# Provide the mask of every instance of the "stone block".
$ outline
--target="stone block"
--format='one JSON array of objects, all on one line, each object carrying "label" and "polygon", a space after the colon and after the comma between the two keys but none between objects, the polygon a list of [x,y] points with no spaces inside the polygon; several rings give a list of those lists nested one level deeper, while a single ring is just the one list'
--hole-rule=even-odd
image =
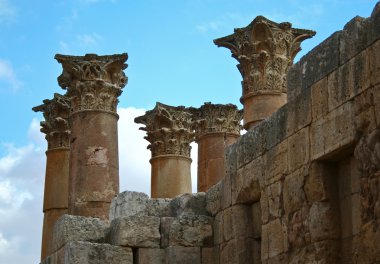
[{"label": "stone block", "polygon": [[207,216],[199,215],[185,215],[174,219],[170,226],[169,233],[169,246],[176,246],[197,247],[208,246],[212,245],[212,239],[213,241],[212,232],[212,218]]},{"label": "stone block", "polygon": [[226,157],[225,166],[225,175],[221,182],[221,188],[222,192],[221,199],[221,208],[223,209],[227,208],[231,205],[232,201],[232,179],[236,179],[237,169],[237,149],[236,144],[227,147],[225,153]]},{"label": "stone block", "polygon": [[310,164],[309,168],[309,172],[305,179],[304,190],[307,200],[310,204],[315,202],[322,201],[326,201],[331,198],[332,194],[336,193],[335,188],[336,173],[335,166],[327,162],[314,161]]},{"label": "stone block", "polygon": [[268,208],[269,218],[277,218],[282,216],[283,212],[283,188],[281,180],[276,182],[266,187],[266,194],[268,201]]},{"label": "stone block", "polygon": [[262,190],[261,195],[260,203],[261,211],[261,216],[262,224],[264,224],[268,223],[270,217],[269,214],[269,204],[268,191],[266,186],[266,188]]},{"label": "stone block", "polygon": [[[231,147],[238,149],[235,152],[237,153],[237,168],[240,168],[263,154],[267,148],[267,142],[268,124],[268,120],[264,120],[259,123],[253,127],[238,139],[237,143]],[[231,154],[235,151],[232,148],[229,152],[231,153],[226,155],[234,155],[236,154]]]},{"label": "stone block", "polygon": [[138,248],[136,252],[137,258],[137,260],[136,264],[164,264],[166,263],[165,254],[165,249],[153,248]]},{"label": "stone block", "polygon": [[316,202],[311,206],[309,214],[309,228],[311,237],[311,241],[314,242],[331,239],[338,239],[340,234],[339,215],[339,209],[332,206],[330,202]]},{"label": "stone block", "polygon": [[288,169],[289,173],[296,171],[298,169],[309,162],[310,158],[309,151],[310,153],[309,131],[309,127],[306,127],[299,131],[295,134],[292,136],[288,138],[288,159],[287,157],[288,165]]},{"label": "stone block", "polygon": [[215,247],[205,248],[201,248],[201,256],[202,264],[219,264],[219,247],[217,246]]},{"label": "stone block", "polygon": [[136,215],[134,216],[121,217],[114,219],[111,223],[111,242],[113,245],[135,247],[141,247],[156,248],[160,247],[160,218],[151,216],[140,216]]},{"label": "stone block", "polygon": [[325,118],[312,123],[310,130],[310,145],[313,146],[310,150],[311,158],[313,160],[324,158],[345,150],[353,144],[355,140],[355,134],[356,132],[353,120],[354,120],[353,111],[353,102],[349,101],[328,114]]},{"label": "stone block", "polygon": [[180,216],[186,214],[186,215],[190,214],[195,215],[208,215],[207,211],[206,210],[206,195],[203,191],[198,193],[190,194],[188,193],[180,195],[176,197],[170,202],[170,206],[171,216]]},{"label": "stone block", "polygon": [[130,191],[126,191],[119,194],[112,200],[110,210],[110,214],[109,218],[111,222],[115,218],[126,216],[141,215],[147,215],[147,206],[149,197],[146,193]]},{"label": "stone block", "polygon": [[58,219],[54,227],[53,240],[53,252],[61,248],[69,242],[74,241],[103,242],[106,236],[108,226],[103,221],[98,218],[84,217],[82,216],[64,215]]},{"label": "stone block", "polygon": [[198,247],[187,247],[175,246],[171,246],[167,248],[166,249],[166,264],[172,264],[176,263],[187,264],[201,264],[201,255],[200,248]]},{"label": "stone block", "polygon": [[218,182],[218,183],[212,186],[206,193],[206,208],[207,212],[213,216],[215,216],[221,209],[221,194],[222,196],[221,189],[222,185],[221,182]]},{"label": "stone block", "polygon": [[340,43],[341,31],[337,31],[317,46],[306,55],[300,59],[301,69],[303,77],[302,82],[302,89],[306,89],[332,72],[339,66],[339,50],[338,48]]},{"label": "stone block", "polygon": [[301,63],[297,62],[290,67],[289,68],[287,75],[287,90],[288,102],[292,102],[301,92],[303,86],[302,85],[303,76],[302,71]]},{"label": "stone block", "polygon": [[305,179],[308,172],[305,168],[301,168],[285,178],[283,192],[283,198],[284,208],[285,214],[289,214],[295,211],[300,209],[306,202],[304,190],[303,191]]},{"label": "stone block", "polygon": [[153,216],[162,217],[171,216],[171,208],[170,206],[172,199],[166,198],[156,198],[148,200],[147,208],[147,212],[149,216]]},{"label": "stone block", "polygon": [[161,241],[160,239],[161,248],[165,248],[169,246],[169,239],[170,229],[172,224],[175,219],[174,217],[163,217],[162,216],[160,225]]},{"label": "stone block", "polygon": [[220,263],[227,264],[238,264],[253,263],[254,255],[254,240],[250,238],[246,238],[244,239],[234,239],[222,244],[220,248]]},{"label": "stone block", "polygon": [[312,115],[312,120],[314,121],[319,119],[325,116],[328,112],[328,86],[327,77],[326,77],[311,86],[311,99],[312,111],[311,109]]},{"label": "stone block", "polygon": [[223,221],[223,235],[224,241],[228,241],[235,238],[240,238],[253,237],[252,215],[250,206],[244,205],[235,205],[231,207],[224,210]]},{"label": "stone block", "polygon": [[374,102],[374,110],[376,117],[376,121],[377,127],[380,127],[380,94],[380,84],[373,88]]},{"label": "stone block", "polygon": [[360,231],[362,223],[361,218],[361,212],[360,195],[361,194],[358,193],[345,197],[340,201],[340,219],[342,219],[340,223],[341,235],[339,236],[343,239],[352,237],[353,235],[357,235]]},{"label": "stone block", "polygon": [[302,128],[310,124],[311,120],[311,93],[310,88],[302,90],[300,94],[292,101],[292,103],[287,105],[287,112],[286,127],[287,135],[291,135],[293,134]]},{"label": "stone block", "polygon": [[371,87],[380,83],[380,40],[379,40],[374,43],[374,44],[370,46],[368,50],[369,54],[369,69],[370,81]]},{"label": "stone block", "polygon": [[231,182],[233,182],[232,191],[232,204],[243,203],[251,203],[259,200],[261,193],[261,186],[263,186],[263,179],[264,181],[263,172],[263,164],[262,157],[259,157],[247,164],[241,168],[239,168],[237,172],[236,179]]},{"label": "stone block", "polygon": [[[265,131],[261,130],[264,133],[265,137],[264,141],[266,150],[272,149],[273,147],[277,145],[284,140],[287,136],[287,126],[290,119],[290,111],[295,108],[293,103],[291,104],[285,104],[265,120],[266,126],[262,127],[266,129]],[[294,114],[296,115],[292,117],[298,117],[298,114]],[[303,100],[296,100],[297,102]]]},{"label": "stone block", "polygon": [[130,248],[113,246],[108,244],[99,244],[87,242],[69,242],[65,247],[65,260],[64,264],[120,264],[118,263],[133,264],[133,259],[132,251]]},{"label": "stone block", "polygon": [[280,219],[275,220],[270,222],[262,227],[262,231],[261,258],[263,260],[267,260],[268,258],[272,258],[286,251],[288,247],[287,242],[287,236],[285,232],[285,228],[282,225]]},{"label": "stone block", "polygon": [[376,99],[375,88],[371,88],[366,90],[359,95],[354,98],[353,110],[354,116],[354,123],[357,131],[361,133],[368,133],[372,131],[377,127],[376,116],[376,110],[375,101]]},{"label": "stone block", "polygon": [[368,40],[368,33],[367,35],[368,27],[368,21],[364,18],[356,16],[347,23],[341,33],[341,38],[339,47],[340,55],[340,64],[344,64],[363,50],[369,45]]},{"label": "stone block", "polygon": [[285,177],[288,173],[288,141],[287,139],[282,142],[270,150],[264,155],[264,159],[263,164],[266,164],[264,178],[265,176],[265,186],[269,185]]},{"label": "stone block", "polygon": [[223,231],[224,233],[224,226],[223,222],[224,216],[224,211],[220,211],[215,217],[213,223],[213,234],[214,240],[213,238],[214,245],[218,245],[224,242]]}]

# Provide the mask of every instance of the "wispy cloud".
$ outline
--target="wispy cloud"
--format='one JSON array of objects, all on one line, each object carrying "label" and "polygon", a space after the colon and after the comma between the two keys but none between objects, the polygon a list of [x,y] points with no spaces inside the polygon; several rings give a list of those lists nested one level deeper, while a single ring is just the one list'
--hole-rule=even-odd
[{"label": "wispy cloud", "polygon": [[16,91],[21,87],[22,83],[17,77],[15,72],[10,62],[0,59],[0,84],[4,84],[2,86],[8,87],[6,88],[11,91],[14,92]]},{"label": "wispy cloud", "polygon": [[3,23],[13,22],[17,14],[16,9],[8,0],[0,0],[0,24]]},{"label": "wispy cloud", "polygon": [[83,48],[94,48],[98,46],[99,44],[103,39],[99,34],[95,33],[90,33],[92,34],[85,34],[79,35],[76,37],[78,45],[82,47]]},{"label": "wispy cloud", "polygon": [[97,33],[93,33],[76,35],[76,37],[71,41],[62,41],[64,40],[59,41],[59,52],[65,54],[73,54],[77,53],[79,54],[84,53],[82,52],[88,53],[89,51],[94,52],[100,47],[103,41],[103,37]]}]

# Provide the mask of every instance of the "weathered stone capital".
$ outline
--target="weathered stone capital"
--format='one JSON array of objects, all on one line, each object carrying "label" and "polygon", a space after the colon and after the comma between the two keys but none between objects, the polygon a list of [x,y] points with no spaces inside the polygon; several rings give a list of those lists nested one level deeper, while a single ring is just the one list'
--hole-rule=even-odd
[{"label": "weathered stone capital", "polygon": [[246,28],[239,28],[234,30],[234,34],[214,40],[215,44],[220,47],[225,47],[231,50],[232,56],[239,61],[238,68],[243,78],[242,84],[243,88],[243,93],[242,102],[247,97],[258,94],[275,94],[286,93],[286,76],[289,68],[292,64],[295,56],[301,50],[300,45],[303,40],[310,38],[315,35],[315,31],[292,28],[290,22],[278,23],[269,20],[261,16],[257,16]]},{"label": "weathered stone capital", "polygon": [[48,99],[43,100],[43,104],[32,108],[36,112],[43,112],[45,120],[41,122],[41,131],[47,135],[45,137],[48,143],[48,149],[62,148],[70,146],[70,139],[69,141],[70,133],[69,117],[70,115],[70,104],[69,99],[65,96],[55,93],[54,98],[50,100]]},{"label": "weathered stone capital", "polygon": [[157,103],[154,109],[146,112],[146,114],[135,118],[135,123],[144,124],[146,127],[139,128],[147,132],[146,140],[150,142],[148,149],[150,149],[152,153],[152,157],[163,155],[177,155],[189,157],[191,148],[190,144],[194,139],[194,133],[191,128],[192,122],[191,114],[187,112],[185,107],[182,106],[176,107],[165,105],[161,103]]},{"label": "weathered stone capital", "polygon": [[118,102],[118,97],[122,93],[122,89],[127,83],[127,78],[123,70],[127,68],[126,60],[129,56],[126,53],[106,56],[99,56],[95,54],[87,54],[84,56],[69,56],[57,54],[55,58],[58,62],[62,64],[63,70],[62,74],[58,78],[58,82],[61,87],[68,90],[67,95],[72,101],[72,108],[74,112],[82,110],[101,110],[115,112]]},{"label": "weathered stone capital", "polygon": [[222,105],[224,104],[211,104],[209,101],[199,108],[189,108],[189,110],[192,114],[193,120],[193,127],[195,131],[196,138],[198,139],[202,136],[211,133],[227,133],[239,135],[242,128],[239,122],[242,120],[243,114],[241,110],[238,110],[237,106],[230,104]]}]

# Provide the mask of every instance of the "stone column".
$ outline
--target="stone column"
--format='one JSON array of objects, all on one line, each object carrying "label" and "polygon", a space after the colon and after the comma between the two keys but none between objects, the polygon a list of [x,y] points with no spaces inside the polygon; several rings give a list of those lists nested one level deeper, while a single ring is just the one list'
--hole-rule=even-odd
[{"label": "stone column", "polygon": [[146,140],[150,142],[148,147],[151,151],[152,157],[150,161],[151,165],[151,198],[171,198],[184,193],[191,193],[191,174],[190,169],[191,163],[190,152],[191,148],[190,144],[193,140],[194,134],[191,128],[191,114],[186,111],[184,106],[174,107],[158,103],[153,110],[147,111],[145,115],[135,118],[135,122],[146,126],[139,129],[147,131]]},{"label": "stone column", "polygon": [[225,148],[229,145],[235,143],[240,134],[241,127],[240,122],[242,118],[242,111],[239,111],[235,105],[229,104],[226,105],[206,103],[199,108],[189,108],[193,116],[193,123],[196,137],[196,141],[198,144],[198,175],[197,188],[198,192],[205,192],[212,186],[222,179],[224,175]]},{"label": "stone column", "polygon": [[123,71],[126,67],[127,54],[104,56],[100,56],[93,54],[87,54],[83,56],[67,56],[56,54],[55,58],[62,64],[63,72],[58,79],[59,84],[63,89],[67,89],[67,96],[70,97],[72,110],[71,119],[71,126],[72,130],[71,139],[70,166],[69,199],[69,214],[85,216],[97,217],[108,220],[110,202],[119,192],[118,138],[117,127],[118,116],[116,112],[118,98],[127,82],[127,78]]},{"label": "stone column", "polygon": [[70,144],[69,138],[70,134],[69,120],[70,109],[69,100],[64,96],[55,93],[52,100],[45,99],[42,105],[33,108],[33,111],[39,112],[43,112],[45,120],[41,122],[41,132],[45,133],[48,146],[46,153],[47,160],[46,165],[45,179],[44,200],[43,208],[44,216],[41,255],[41,260],[53,253],[52,244],[52,239],[53,227],[57,219],[62,215],[67,213],[68,205],[69,164]]},{"label": "stone column", "polygon": [[220,47],[225,47],[231,50],[233,57],[239,61],[238,68],[243,77],[242,86],[243,89],[242,94],[241,101],[244,106],[244,128],[248,129],[257,123],[266,118],[287,102],[287,85],[286,81],[288,69],[292,64],[295,56],[301,50],[300,45],[303,40],[310,38],[315,35],[315,31],[292,28],[291,23],[287,22],[278,24],[267,19],[261,16],[257,16],[246,28],[239,28],[234,30],[234,34],[214,40],[215,44]]}]

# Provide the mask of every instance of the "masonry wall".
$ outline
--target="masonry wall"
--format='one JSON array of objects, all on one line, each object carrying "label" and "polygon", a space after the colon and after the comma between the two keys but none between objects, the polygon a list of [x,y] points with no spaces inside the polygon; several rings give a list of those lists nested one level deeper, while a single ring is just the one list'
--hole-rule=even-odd
[{"label": "masonry wall", "polygon": [[42,263],[139,263],[190,263],[194,264],[261,263],[380,263],[380,145],[380,4],[378,3],[369,19],[355,18],[348,23],[343,30],[334,34],[314,49],[293,66],[288,75],[288,88],[289,102],[270,117],[254,127],[226,150],[225,177],[205,194],[183,195],[173,199],[150,199],[144,194],[129,192],[121,193],[112,203],[109,223],[93,218],[66,215],[56,223],[54,235],[54,253]]},{"label": "masonry wall", "polygon": [[311,261],[322,263],[374,263],[380,261],[380,250],[376,243],[380,240],[379,217],[380,124],[380,3],[375,8],[371,17],[367,19],[356,17],[347,24],[343,30],[335,33],[300,60],[290,71],[288,79],[289,103],[249,131],[226,151],[226,177],[207,194],[210,210],[215,217],[214,226],[214,247],[219,253],[214,257],[221,263],[253,263],[282,263],[305,263]]}]

